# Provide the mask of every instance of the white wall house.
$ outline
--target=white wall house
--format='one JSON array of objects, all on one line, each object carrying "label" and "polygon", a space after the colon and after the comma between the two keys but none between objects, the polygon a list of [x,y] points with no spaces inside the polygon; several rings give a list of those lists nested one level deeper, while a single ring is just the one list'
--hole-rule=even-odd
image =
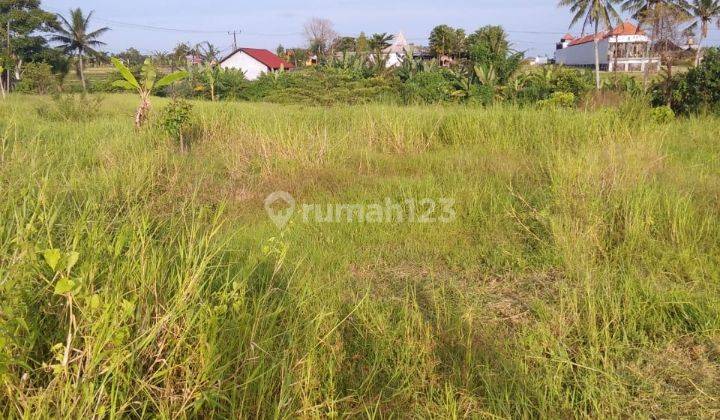
[{"label": "white wall house", "polygon": [[275,54],[266,49],[240,48],[232,53],[220,62],[220,67],[224,69],[233,69],[243,71],[247,80],[255,80],[263,74],[268,73],[293,69],[293,65],[283,60]]},{"label": "white wall house", "polygon": [[412,47],[408,42],[406,38],[402,32],[400,32],[394,36],[392,44],[382,51],[386,58],[386,67],[389,68],[401,66],[407,55],[412,56]]},{"label": "white wall house", "polygon": [[[654,72],[660,69],[660,57],[651,57],[649,61],[645,56],[647,45],[650,41],[643,31],[639,30],[635,25],[627,22],[610,31],[606,31],[598,34],[598,46],[601,70],[626,72],[643,71],[648,62]],[[556,47],[555,60],[557,64],[576,67],[584,67],[595,68],[595,38],[593,34],[579,38],[575,38],[568,34],[563,37]]]}]

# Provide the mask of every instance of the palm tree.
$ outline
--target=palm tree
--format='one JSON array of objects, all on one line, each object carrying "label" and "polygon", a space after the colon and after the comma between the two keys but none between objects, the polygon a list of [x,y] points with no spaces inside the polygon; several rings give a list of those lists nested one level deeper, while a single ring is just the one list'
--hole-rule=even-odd
[{"label": "palm tree", "polygon": [[386,33],[377,33],[373,34],[368,43],[371,50],[381,51],[390,46],[394,38],[394,35],[390,35]]},{"label": "palm tree", "polygon": [[171,54],[165,51],[159,50],[155,50],[157,51],[152,52],[151,56],[153,61],[154,61],[157,66],[163,66],[167,64],[171,61]]},{"label": "palm tree", "polygon": [[77,55],[79,62],[79,69],[83,90],[87,89],[84,71],[84,62],[83,57],[87,54],[95,55],[99,53],[94,49],[104,44],[98,38],[111,29],[104,27],[91,32],[88,31],[91,18],[94,12],[91,12],[85,17],[81,9],[70,9],[70,18],[69,20],[59,14],[60,24],[55,30],[57,35],[51,37],[51,41],[58,42],[65,53]]},{"label": "palm tree", "polygon": [[622,22],[621,17],[613,5],[617,0],[560,0],[559,6],[564,7],[570,7],[570,11],[574,14],[570,27],[582,20],[582,28],[583,34],[588,25],[592,26],[594,30],[595,63],[596,83],[596,87],[599,91],[601,87],[600,72],[600,60],[598,43],[599,41],[598,36],[601,26],[606,30],[612,29],[613,21]]},{"label": "palm tree", "polygon": [[211,63],[219,61],[221,52],[218,48],[209,42],[207,41],[197,44],[195,49],[199,57],[206,63]]},{"label": "palm tree", "polygon": [[713,20],[718,19],[718,23],[720,26],[720,0],[692,0],[688,5],[687,10],[691,16],[695,19],[695,22],[687,29],[694,32],[699,31],[699,37],[695,63],[697,67],[700,63],[702,52],[702,41],[707,38],[710,24]]}]

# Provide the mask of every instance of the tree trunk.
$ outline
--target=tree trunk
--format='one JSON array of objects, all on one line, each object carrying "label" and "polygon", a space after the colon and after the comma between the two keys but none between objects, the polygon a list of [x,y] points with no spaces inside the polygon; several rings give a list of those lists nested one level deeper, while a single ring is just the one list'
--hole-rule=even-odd
[{"label": "tree trunk", "polygon": [[695,67],[697,67],[700,65],[702,54],[702,43],[705,37],[701,34],[699,39],[695,62]]},{"label": "tree trunk", "polygon": [[87,92],[86,80],[85,79],[84,69],[83,54],[82,50],[80,50],[78,54],[79,60],[79,65],[81,81],[84,93],[85,92]]},{"label": "tree trunk", "polygon": [[651,51],[653,42],[654,44],[656,31],[653,27],[649,42],[646,46],[646,62],[643,77],[643,86],[645,91],[647,91],[649,81],[649,77],[651,58]]},{"label": "tree trunk", "polygon": [[599,46],[597,37],[598,37],[599,22],[595,22],[595,27],[594,42],[595,62],[596,84],[596,88],[598,91],[601,89],[600,66]]},{"label": "tree trunk", "polygon": [[667,69],[667,78],[665,84],[665,95],[667,99],[667,106],[672,107],[672,77],[673,65],[672,60],[669,56],[665,58]]},{"label": "tree trunk", "polygon": [[619,47],[619,35],[616,35],[615,39],[615,43],[613,57],[613,72],[617,72]]},{"label": "tree trunk", "polygon": [[135,128],[138,129],[142,128],[148,117],[151,105],[149,101],[148,95],[142,95],[142,101],[136,113],[135,118]]}]

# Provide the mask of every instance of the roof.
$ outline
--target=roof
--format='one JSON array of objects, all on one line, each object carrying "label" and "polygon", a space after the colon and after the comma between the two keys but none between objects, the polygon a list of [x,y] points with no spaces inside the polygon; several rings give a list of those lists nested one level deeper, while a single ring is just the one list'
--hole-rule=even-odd
[{"label": "roof", "polygon": [[277,70],[281,68],[290,69],[295,66],[291,63],[287,62],[283,60],[275,54],[268,50],[264,49],[247,48],[243,47],[234,51],[221,61],[221,63],[225,61],[239,52],[243,52],[266,66],[272,70]]},{"label": "roof", "polygon": [[400,54],[404,53],[409,46],[406,38],[402,32],[400,32],[394,36],[392,44],[383,51],[384,53],[388,54],[393,53]]},{"label": "roof", "polygon": [[196,55],[190,54],[186,56],[186,60],[192,64],[196,65],[203,64],[203,60],[202,57]]},{"label": "roof", "polygon": [[561,38],[561,39],[565,41],[571,41],[575,39],[576,38],[572,35],[568,33]]},{"label": "roof", "polygon": [[[641,35],[646,34],[641,29],[629,22],[625,22],[620,25],[611,31],[605,31],[598,33],[598,40],[601,40],[616,36]],[[573,46],[595,41],[595,34],[591,34],[586,36],[572,40],[569,46]]]}]

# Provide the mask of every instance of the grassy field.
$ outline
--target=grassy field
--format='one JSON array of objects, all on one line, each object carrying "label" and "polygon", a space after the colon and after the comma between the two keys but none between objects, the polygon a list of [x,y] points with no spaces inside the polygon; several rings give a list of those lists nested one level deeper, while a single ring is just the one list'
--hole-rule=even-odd
[{"label": "grassy field", "polygon": [[[134,96],[105,96],[100,115],[88,122],[56,122],[37,113],[47,98],[14,96],[0,106],[0,417],[62,417],[83,418],[216,416],[247,417],[629,417],[719,416],[720,402],[720,120],[707,118],[678,120],[661,126],[636,108],[591,112],[498,108],[377,106],[316,108],[264,104],[196,103],[195,144],[187,155],[153,129],[133,131]],[[389,200],[453,198],[458,218],[449,223],[307,223],[297,216],[281,231],[270,221],[262,205],[267,194],[279,190],[290,192],[299,203],[380,203]]]}]

